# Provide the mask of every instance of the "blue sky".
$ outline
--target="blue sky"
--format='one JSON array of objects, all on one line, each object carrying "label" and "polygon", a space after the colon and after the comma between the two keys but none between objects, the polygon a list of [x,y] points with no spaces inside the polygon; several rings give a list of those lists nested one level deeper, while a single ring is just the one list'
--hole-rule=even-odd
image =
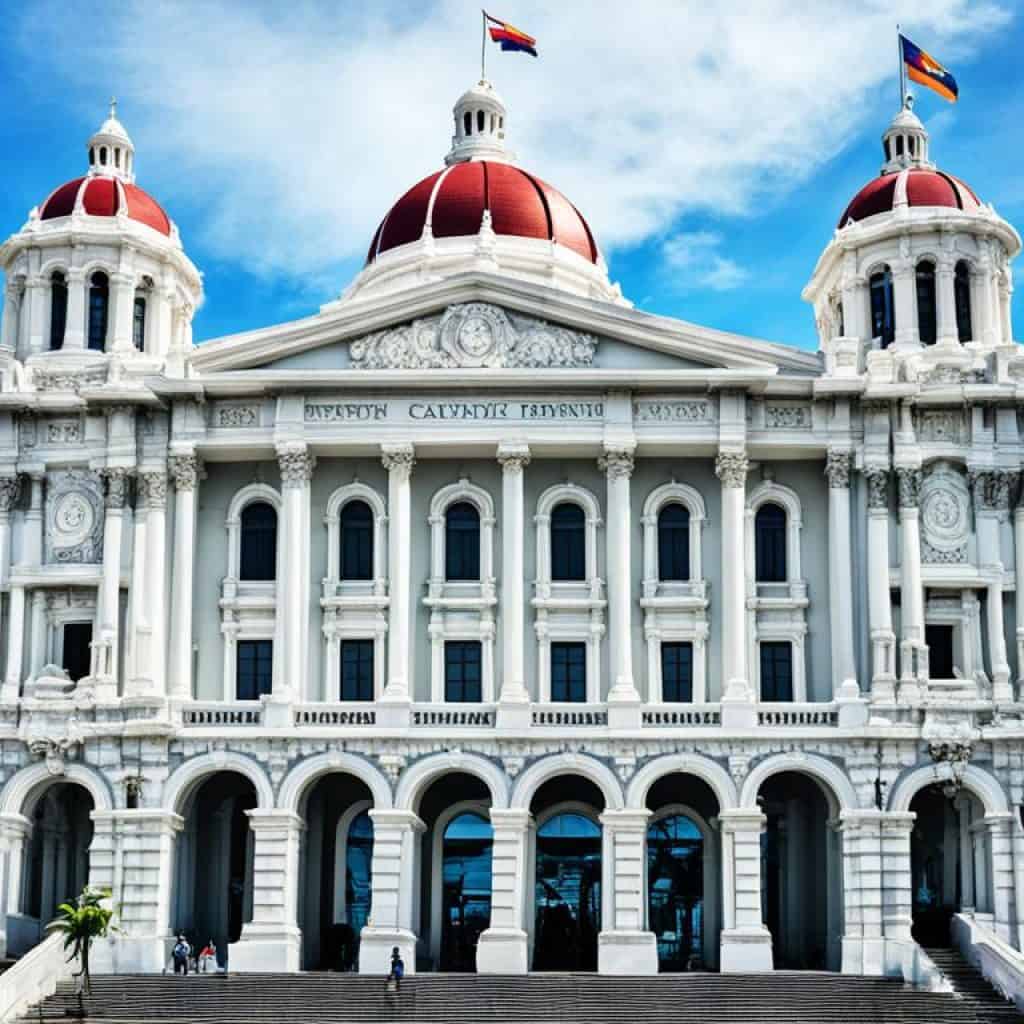
[{"label": "blue sky", "polygon": [[[547,4],[539,0],[509,0],[496,12],[539,38],[540,59],[489,51],[488,75],[509,104],[509,139],[522,164],[562,189],[587,216],[626,295],[640,308],[773,340],[814,347],[813,317],[799,295],[850,196],[880,168],[880,136],[897,105],[895,23],[957,75],[962,99],[955,107],[920,89],[916,109],[932,133],[932,156],[941,167],[965,179],[1010,222],[1024,226],[1022,22],[1011,3],[933,0],[924,14],[915,3],[760,1],[738,14],[664,0]],[[449,144],[452,102],[479,74],[480,9],[470,0],[439,0],[431,4],[259,3],[43,2],[7,11],[8,29],[0,43],[0,86],[6,101],[0,133],[6,181],[0,196],[0,230],[12,233],[50,189],[85,170],[85,141],[103,118],[110,93],[119,95],[121,117],[136,143],[138,179],[176,219],[189,255],[205,274],[206,302],[194,321],[197,341],[307,315],[338,294],[359,268],[374,227],[397,195],[440,164]],[[1014,314],[1024,316],[1022,289],[1017,289]]]}]

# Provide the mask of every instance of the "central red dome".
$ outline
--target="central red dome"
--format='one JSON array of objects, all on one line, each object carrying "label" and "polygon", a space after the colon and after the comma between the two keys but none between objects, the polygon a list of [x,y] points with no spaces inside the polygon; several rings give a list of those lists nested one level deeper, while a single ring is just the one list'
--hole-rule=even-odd
[{"label": "central red dome", "polygon": [[942,207],[973,211],[980,208],[980,201],[974,192],[962,181],[941,171],[928,168],[912,168],[881,175],[866,184],[853,198],[839,220],[838,227],[843,228],[849,221],[859,221],[902,205],[913,207]]},{"label": "central red dome", "polygon": [[420,239],[428,227],[434,238],[475,236],[480,230],[484,212],[490,211],[492,228],[495,234],[552,241],[575,252],[591,263],[598,263],[599,252],[588,225],[580,213],[560,192],[536,177],[510,164],[475,160],[456,164],[429,176],[410,189],[395,203],[376,231],[367,256],[368,265],[384,252]]},{"label": "central red dome", "polygon": [[171,234],[171,221],[160,205],[147,192],[133,184],[105,175],[92,175],[72,180],[53,191],[40,207],[40,220],[47,220],[70,216],[74,211],[79,200],[83,211],[90,216],[115,217],[122,209],[129,218],[145,225],[167,236]]}]

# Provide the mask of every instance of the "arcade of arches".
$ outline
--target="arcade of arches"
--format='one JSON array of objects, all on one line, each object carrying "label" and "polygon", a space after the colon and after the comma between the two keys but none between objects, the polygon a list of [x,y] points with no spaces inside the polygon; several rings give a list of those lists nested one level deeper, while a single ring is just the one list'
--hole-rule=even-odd
[{"label": "arcade of arches", "polygon": [[[766,951],[765,968],[848,970],[846,946],[866,925],[863,883],[845,876],[856,846],[884,816],[876,812],[846,810],[822,778],[796,770],[779,770],[760,781],[754,807],[723,806],[711,785],[691,773],[667,772],[648,785],[639,808],[610,807],[604,789],[587,776],[562,772],[539,783],[523,808],[497,806],[490,785],[471,771],[440,771],[421,783],[408,809],[375,808],[373,788],[348,771],[328,771],[304,785],[293,812],[261,808],[257,785],[241,773],[225,769],[202,776],[178,799],[166,934],[183,933],[194,943],[213,939],[222,965],[246,949],[247,936],[269,926],[259,887],[271,885],[260,815],[285,820],[295,857],[284,857],[282,913],[292,912],[301,969],[381,971],[381,950],[399,944],[412,970],[461,972],[492,969],[493,942],[522,941],[524,970],[587,971],[603,969],[602,950],[625,934],[649,952],[654,969],[665,972],[731,969],[730,936]],[[890,815],[903,853],[910,891],[879,888],[879,902],[902,911],[906,929],[923,945],[947,941],[950,917],[965,909],[1001,929],[1008,920],[1006,897],[993,866],[1008,815],[993,815],[970,789],[945,784],[918,788],[907,814]],[[7,950],[17,955],[38,941],[58,904],[98,877],[89,867],[97,818],[91,793],[74,782],[57,780],[33,792],[21,815],[3,815],[10,836],[18,819],[7,894]]]}]

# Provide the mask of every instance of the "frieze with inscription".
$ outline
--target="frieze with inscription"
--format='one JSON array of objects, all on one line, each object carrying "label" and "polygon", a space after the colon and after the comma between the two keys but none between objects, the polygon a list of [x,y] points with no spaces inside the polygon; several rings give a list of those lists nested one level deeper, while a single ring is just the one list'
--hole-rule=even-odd
[{"label": "frieze with inscription", "polygon": [[419,399],[329,400],[306,401],[304,417],[307,424],[382,425],[390,422],[402,424],[460,422],[602,422],[604,415],[604,403],[602,398],[583,399],[571,397],[546,396],[542,397],[521,397],[480,401],[423,398]]},{"label": "frieze with inscription", "polygon": [[717,406],[710,401],[705,399],[666,399],[662,400],[639,400],[634,403],[634,416],[638,422],[651,422],[700,425],[714,423],[717,418]]}]

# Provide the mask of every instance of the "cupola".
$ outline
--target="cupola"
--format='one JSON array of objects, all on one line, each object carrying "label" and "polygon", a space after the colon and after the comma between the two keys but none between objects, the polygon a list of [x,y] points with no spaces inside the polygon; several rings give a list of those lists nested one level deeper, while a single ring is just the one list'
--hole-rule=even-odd
[{"label": "cupola", "polygon": [[510,161],[515,157],[507,151],[505,144],[505,128],[506,106],[490,82],[482,78],[477,84],[465,92],[458,100],[453,110],[455,129],[451,149],[445,158],[447,165],[473,160]]},{"label": "cupola", "polygon": [[117,117],[117,100],[112,98],[108,117],[89,140],[88,147],[89,176],[99,175],[113,177],[127,183],[133,183],[135,179],[134,170],[134,146],[126,130]]}]

